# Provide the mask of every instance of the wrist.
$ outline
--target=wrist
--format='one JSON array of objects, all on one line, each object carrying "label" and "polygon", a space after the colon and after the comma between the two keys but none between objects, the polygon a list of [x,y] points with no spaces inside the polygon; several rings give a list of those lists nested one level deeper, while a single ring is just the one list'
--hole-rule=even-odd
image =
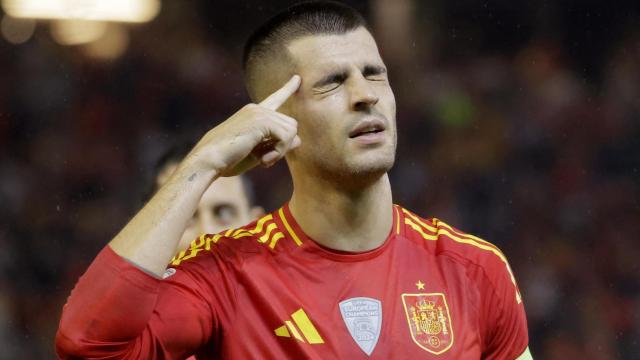
[{"label": "wrist", "polygon": [[181,179],[185,179],[190,182],[203,182],[209,185],[213,180],[219,176],[220,172],[220,166],[216,160],[194,149],[194,150],[185,157],[176,170],[174,175]]}]

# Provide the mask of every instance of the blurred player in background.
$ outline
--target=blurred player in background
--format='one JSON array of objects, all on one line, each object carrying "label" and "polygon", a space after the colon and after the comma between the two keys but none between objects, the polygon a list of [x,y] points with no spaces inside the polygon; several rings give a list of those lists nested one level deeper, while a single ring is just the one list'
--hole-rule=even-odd
[{"label": "blurred player in background", "polygon": [[[425,219],[393,203],[388,173],[394,163],[397,140],[395,100],[384,63],[364,19],[355,10],[337,2],[319,1],[300,3],[279,14],[258,29],[246,44],[244,62],[247,88],[254,104],[249,104],[205,134],[175,170],[163,187],[102,251],[76,285],[64,309],[56,341],[58,354],[65,358],[180,359],[195,354],[198,358],[269,359],[529,359],[527,325],[523,303],[513,274],[503,253],[491,243],[460,231],[435,218]],[[261,164],[268,166],[285,157],[295,186],[290,200],[277,210],[239,228],[200,237],[185,253],[176,257],[165,271],[185,227],[211,183]]]},{"label": "blurred player in background", "polygon": [[[254,197],[252,185],[248,179],[242,175],[220,178],[205,191],[193,216],[189,221],[178,245],[177,252],[188,249],[192,242],[201,234],[213,234],[229,228],[236,228],[252,221],[265,214],[261,206],[253,206]],[[155,182],[152,193],[154,193],[164,185],[193,146],[185,143],[172,148],[158,160],[154,170],[155,176]]]},{"label": "blurred player in background", "polygon": [[[184,256],[184,251],[187,251],[197,237],[202,234],[213,234],[226,229],[238,227],[256,219],[264,214],[264,209],[259,206],[253,206],[253,189],[248,179],[242,175],[220,178],[205,191],[192,218],[188,223],[176,250],[176,257]],[[169,179],[178,166],[194,145],[183,143],[172,148],[159,159],[154,169],[155,179],[152,194],[158,191]],[[188,360],[194,360],[196,357],[189,357]]]}]

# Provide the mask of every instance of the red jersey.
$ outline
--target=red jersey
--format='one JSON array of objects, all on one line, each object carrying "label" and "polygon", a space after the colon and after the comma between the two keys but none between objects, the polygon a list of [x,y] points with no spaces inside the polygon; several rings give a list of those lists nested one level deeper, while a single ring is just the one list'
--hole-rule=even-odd
[{"label": "red jersey", "polygon": [[324,248],[305,235],[285,206],[247,226],[214,235],[204,235],[192,243],[191,248],[177,255],[162,280],[149,275],[118,256],[106,246],[79,281],[65,306],[56,340],[58,354],[64,358],[74,357],[110,359],[184,358],[192,354],[203,359],[515,359],[527,350],[528,338],[524,308],[514,277],[503,253],[492,244],[456,229],[437,219],[423,219],[399,206],[394,206],[393,227],[384,244],[375,250],[359,253],[343,252]]}]

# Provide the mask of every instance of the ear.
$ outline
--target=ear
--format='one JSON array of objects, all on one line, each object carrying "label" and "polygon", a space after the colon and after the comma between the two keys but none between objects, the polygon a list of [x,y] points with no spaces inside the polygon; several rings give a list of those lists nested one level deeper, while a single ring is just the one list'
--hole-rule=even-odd
[{"label": "ear", "polygon": [[250,209],[250,215],[252,218],[253,219],[257,219],[261,217],[265,214],[265,209],[259,206],[255,206]]}]

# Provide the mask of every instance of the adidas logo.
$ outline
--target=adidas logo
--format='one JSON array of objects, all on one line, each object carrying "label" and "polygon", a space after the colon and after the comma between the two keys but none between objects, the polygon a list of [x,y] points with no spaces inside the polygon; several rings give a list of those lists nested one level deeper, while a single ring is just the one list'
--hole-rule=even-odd
[{"label": "adidas logo", "polygon": [[302,308],[301,308],[290,315],[293,321],[285,320],[283,325],[274,330],[275,335],[281,337],[290,337],[292,336],[300,342],[307,342],[310,344],[323,344],[324,341],[307,315]]}]

